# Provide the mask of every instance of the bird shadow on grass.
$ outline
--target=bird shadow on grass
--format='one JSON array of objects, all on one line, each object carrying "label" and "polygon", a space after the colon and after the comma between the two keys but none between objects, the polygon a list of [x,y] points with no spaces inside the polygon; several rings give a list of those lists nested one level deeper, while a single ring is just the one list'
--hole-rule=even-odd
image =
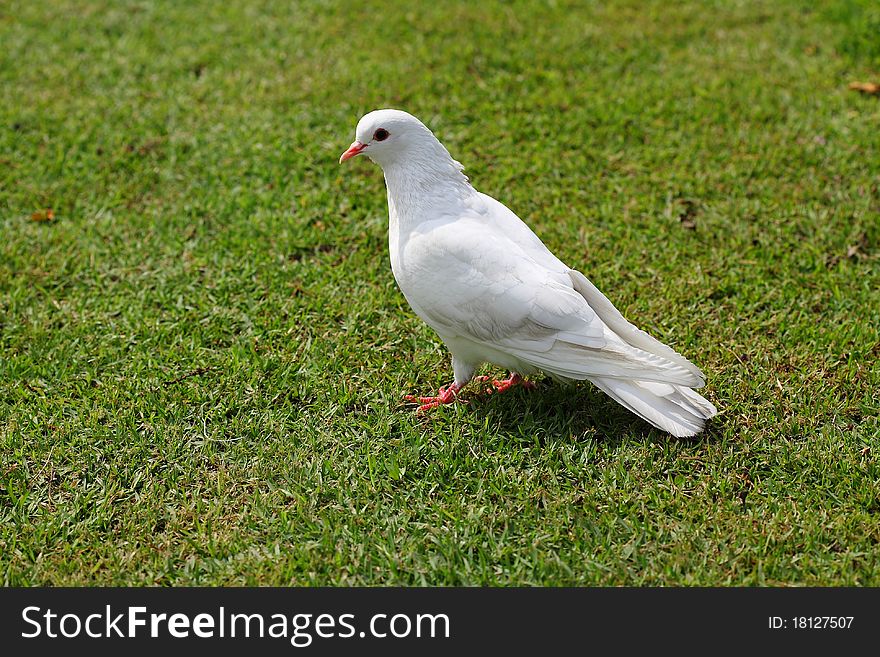
[{"label": "bird shadow on grass", "polygon": [[715,440],[711,420],[703,434],[688,438],[677,438],[653,427],[624,408],[593,386],[585,383],[569,385],[544,381],[534,391],[520,388],[498,395],[479,395],[472,401],[471,408],[485,414],[493,424],[503,431],[520,437],[536,439],[543,443],[549,440],[568,440],[578,442],[587,439],[595,439],[614,446],[627,442],[667,442],[672,440],[685,444],[700,443]]}]

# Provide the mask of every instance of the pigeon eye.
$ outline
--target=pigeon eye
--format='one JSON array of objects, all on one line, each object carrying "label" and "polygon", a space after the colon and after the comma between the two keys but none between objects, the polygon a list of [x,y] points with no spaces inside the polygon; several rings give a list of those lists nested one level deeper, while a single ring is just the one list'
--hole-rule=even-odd
[{"label": "pigeon eye", "polygon": [[385,128],[380,128],[374,132],[374,139],[377,141],[383,141],[389,137],[389,133]]}]

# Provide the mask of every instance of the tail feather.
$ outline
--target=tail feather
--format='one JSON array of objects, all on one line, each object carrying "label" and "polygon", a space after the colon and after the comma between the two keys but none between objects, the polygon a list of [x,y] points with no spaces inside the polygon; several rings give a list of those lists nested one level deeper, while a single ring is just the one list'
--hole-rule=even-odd
[{"label": "tail feather", "polygon": [[651,424],[677,437],[686,437],[695,435],[703,429],[705,421],[717,413],[717,409],[706,399],[686,386],[649,382],[596,377],[589,379],[600,389],[626,408]]}]

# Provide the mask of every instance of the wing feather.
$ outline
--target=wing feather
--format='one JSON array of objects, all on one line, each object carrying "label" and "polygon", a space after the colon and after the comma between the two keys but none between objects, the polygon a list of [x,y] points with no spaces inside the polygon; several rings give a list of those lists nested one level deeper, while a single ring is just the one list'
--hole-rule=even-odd
[{"label": "wing feather", "polygon": [[[701,372],[688,360],[628,322],[602,293],[578,271],[571,270],[558,260],[520,219],[492,197],[480,195],[484,200],[471,215],[425,222],[411,234],[401,251],[404,276],[398,283],[415,311],[443,337],[466,339],[491,351],[504,351],[526,364],[558,378],[582,380],[593,377],[637,379],[649,386],[676,385],[698,387],[705,383]],[[656,388],[662,397],[668,390]]]}]

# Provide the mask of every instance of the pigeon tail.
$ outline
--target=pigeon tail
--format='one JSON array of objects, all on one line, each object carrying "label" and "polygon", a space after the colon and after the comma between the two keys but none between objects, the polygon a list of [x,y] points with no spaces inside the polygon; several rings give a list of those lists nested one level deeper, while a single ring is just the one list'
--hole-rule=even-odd
[{"label": "pigeon tail", "polygon": [[702,431],[706,420],[716,415],[717,410],[713,404],[691,389],[685,386],[643,381],[596,377],[590,379],[596,386],[626,408],[654,426],[677,437],[691,437]]}]

